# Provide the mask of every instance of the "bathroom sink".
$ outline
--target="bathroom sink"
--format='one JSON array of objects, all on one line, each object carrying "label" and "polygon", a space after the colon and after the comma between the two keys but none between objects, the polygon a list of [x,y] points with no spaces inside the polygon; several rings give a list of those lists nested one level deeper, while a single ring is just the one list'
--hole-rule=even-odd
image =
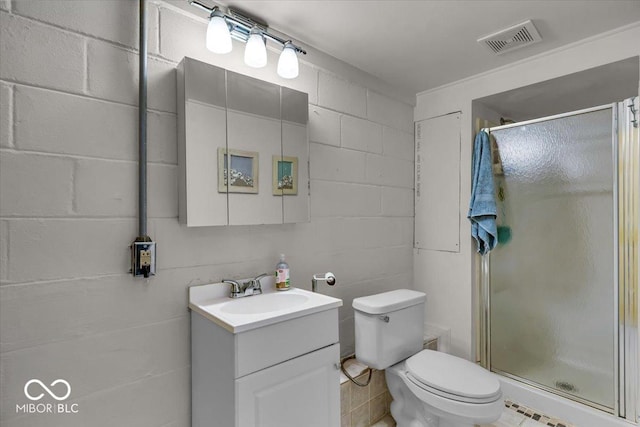
[{"label": "bathroom sink", "polygon": [[262,281],[263,294],[234,299],[229,298],[229,285],[222,283],[195,286],[189,287],[189,308],[232,333],[235,334],[296,318],[328,310],[342,306],[342,300],[325,295],[296,288],[292,288],[287,291],[276,291],[274,277],[265,277]]},{"label": "bathroom sink", "polygon": [[224,304],[220,309],[222,312],[232,314],[252,314],[269,313],[286,309],[293,309],[297,306],[301,305],[308,301],[309,297],[305,295],[284,293],[284,292],[271,293],[253,296],[230,301]]}]

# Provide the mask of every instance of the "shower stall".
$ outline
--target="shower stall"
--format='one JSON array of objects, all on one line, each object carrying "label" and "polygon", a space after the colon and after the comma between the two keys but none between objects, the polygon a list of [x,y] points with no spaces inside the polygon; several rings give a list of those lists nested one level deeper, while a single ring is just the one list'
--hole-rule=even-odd
[{"label": "shower stall", "polygon": [[631,421],[637,422],[638,396],[638,225],[639,221],[640,153],[638,138],[638,97],[622,102],[529,121],[491,128],[492,154],[498,216],[498,247],[480,259],[481,362],[492,371],[534,387]]}]

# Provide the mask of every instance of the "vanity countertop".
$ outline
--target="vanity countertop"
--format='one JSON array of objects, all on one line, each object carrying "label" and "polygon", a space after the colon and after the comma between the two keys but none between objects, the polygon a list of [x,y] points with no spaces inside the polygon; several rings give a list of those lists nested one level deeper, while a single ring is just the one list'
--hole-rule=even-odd
[{"label": "vanity countertop", "polygon": [[215,283],[206,285],[193,286],[189,288],[189,308],[210,320],[228,331],[235,334],[303,316],[335,308],[342,306],[342,300],[325,295],[291,287],[288,291],[278,291],[270,284],[263,287],[263,294],[234,299],[228,297],[229,285],[224,283]]}]

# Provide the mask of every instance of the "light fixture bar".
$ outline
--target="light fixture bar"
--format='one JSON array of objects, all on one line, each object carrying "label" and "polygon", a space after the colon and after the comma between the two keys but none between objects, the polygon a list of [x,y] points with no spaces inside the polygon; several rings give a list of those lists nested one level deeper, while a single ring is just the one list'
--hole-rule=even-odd
[{"label": "light fixture bar", "polygon": [[248,17],[244,15],[238,11],[232,8],[228,8],[227,15],[231,17],[235,20],[237,25],[240,25],[249,30],[255,27],[259,29],[263,32],[267,32],[268,27],[265,23],[256,21],[256,20]]},{"label": "light fixture bar", "polygon": [[263,37],[272,41],[283,47],[288,43],[297,53],[308,54],[305,50],[295,45],[289,40],[285,40],[268,32],[268,27],[264,24],[249,18],[238,12],[237,10],[229,9],[227,13],[223,13],[218,6],[209,7],[197,0],[190,0],[190,4],[206,12],[210,15],[217,10],[222,14],[229,27],[231,37],[242,42],[247,42],[250,35],[251,29],[257,27],[262,33]]},{"label": "light fixture bar", "polygon": [[217,7],[211,8],[210,8],[203,4],[195,0],[191,0],[193,1],[190,1],[190,5],[197,7],[202,10],[209,13],[213,12]]}]

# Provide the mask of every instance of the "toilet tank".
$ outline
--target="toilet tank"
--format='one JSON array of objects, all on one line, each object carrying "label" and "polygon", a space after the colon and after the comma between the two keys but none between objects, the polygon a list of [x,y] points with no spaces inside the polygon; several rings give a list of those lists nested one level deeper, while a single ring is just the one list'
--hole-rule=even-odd
[{"label": "toilet tank", "polygon": [[370,367],[381,370],[401,361],[422,350],[423,344],[424,314],[425,294],[417,291],[402,289],[354,299],[352,305],[355,312],[355,336],[356,358]]}]

